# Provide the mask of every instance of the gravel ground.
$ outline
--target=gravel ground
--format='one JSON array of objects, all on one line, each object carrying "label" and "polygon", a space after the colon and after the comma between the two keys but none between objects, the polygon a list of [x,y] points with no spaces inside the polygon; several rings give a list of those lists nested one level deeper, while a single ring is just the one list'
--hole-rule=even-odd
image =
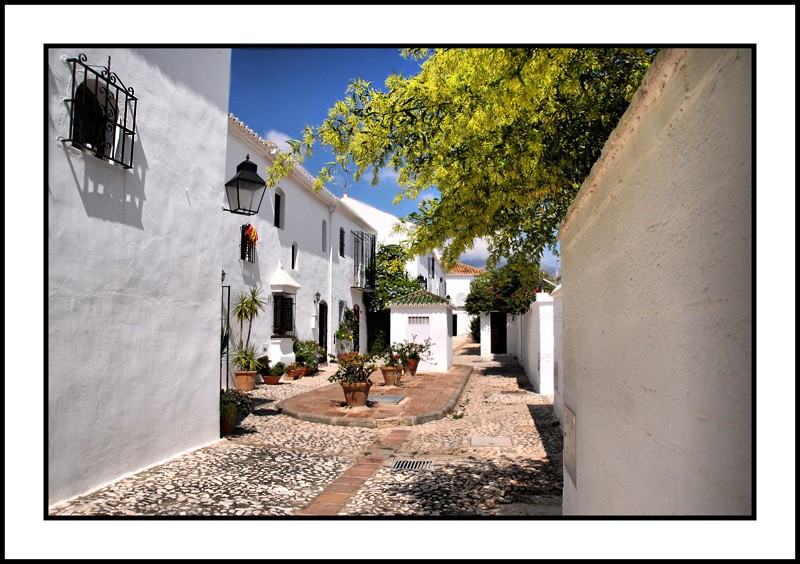
[{"label": "gravel ground", "polygon": [[[552,398],[534,393],[515,358],[480,359],[476,345],[466,345],[454,359],[456,364],[470,364],[475,368],[454,412],[440,420],[410,427],[410,435],[388,462],[374,473],[340,510],[339,515],[417,516],[470,516],[560,514],[562,479],[562,430],[550,407]],[[231,437],[52,508],[49,515],[79,515],[290,516],[310,503],[333,480],[360,458],[373,451],[392,428],[341,427],[298,420],[278,413],[274,404],[287,397],[329,384],[326,376],[336,368],[331,365],[318,374],[276,386],[258,386],[251,394],[255,401],[254,411],[241,421]],[[432,462],[429,470],[394,470],[390,464],[398,460]],[[508,446],[477,446],[488,439]]]},{"label": "gravel ground", "polygon": [[[431,516],[527,514],[532,510],[525,505],[560,506],[562,486],[562,432],[560,424],[551,411],[552,398],[534,393],[516,359],[498,357],[491,361],[479,361],[473,354],[456,356],[455,363],[471,363],[475,369],[454,412],[444,419],[412,427],[410,437],[400,446],[399,458],[433,462],[433,470],[394,470],[386,466],[378,470],[347,503],[340,515],[414,515]],[[471,439],[477,436],[510,439],[511,447],[490,446],[486,447],[471,446]],[[469,353],[475,351],[473,346],[463,349]]]}]

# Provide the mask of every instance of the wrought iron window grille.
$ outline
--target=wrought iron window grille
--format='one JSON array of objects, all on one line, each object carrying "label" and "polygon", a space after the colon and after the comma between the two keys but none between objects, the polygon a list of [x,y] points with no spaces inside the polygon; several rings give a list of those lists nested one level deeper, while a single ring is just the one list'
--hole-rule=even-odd
[{"label": "wrought iron window grille", "polygon": [[353,231],[354,240],[353,249],[354,268],[353,287],[366,290],[375,289],[376,267],[376,239],[375,235],[361,231]]},{"label": "wrought iron window grille", "polygon": [[273,336],[286,337],[296,337],[295,322],[294,324],[295,314],[295,295],[284,292],[272,292],[273,312]]},{"label": "wrought iron window grille", "polygon": [[251,224],[245,224],[241,226],[240,258],[240,259],[247,262],[255,263],[256,259],[256,248],[255,244],[247,234],[248,227],[249,229]]},{"label": "wrought iron window grille", "polygon": [[127,87],[116,73],[111,71],[111,56],[106,67],[86,64],[87,58],[82,52],[77,58],[67,58],[66,63],[70,66],[71,78],[70,97],[65,100],[70,109],[69,137],[65,141],[87,153],[103,160],[109,161],[126,169],[132,168],[135,142],[136,117],[138,105],[138,100],[132,87]]}]

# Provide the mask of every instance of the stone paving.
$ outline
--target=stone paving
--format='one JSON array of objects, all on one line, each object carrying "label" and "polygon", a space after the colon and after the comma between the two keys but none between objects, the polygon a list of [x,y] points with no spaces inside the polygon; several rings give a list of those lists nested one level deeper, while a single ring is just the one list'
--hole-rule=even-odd
[{"label": "stone paving", "polygon": [[[329,367],[317,374],[275,386],[259,385],[250,395],[257,401],[252,413],[239,423],[231,437],[52,508],[50,516],[127,516],[131,515],[232,516],[477,516],[560,515],[562,480],[562,430],[552,411],[552,398],[535,393],[514,357],[479,358],[477,345],[467,343],[454,358],[454,363],[471,365],[474,369],[454,411],[440,420],[399,428],[344,427],[300,420],[281,414],[275,409],[278,401],[328,384],[327,376],[336,366]],[[393,469],[394,463],[428,463],[429,469]]]}]

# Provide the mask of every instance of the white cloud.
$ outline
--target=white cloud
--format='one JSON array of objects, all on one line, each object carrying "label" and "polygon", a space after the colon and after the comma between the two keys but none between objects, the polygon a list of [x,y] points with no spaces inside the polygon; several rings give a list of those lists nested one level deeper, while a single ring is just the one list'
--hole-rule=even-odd
[{"label": "white cloud", "polygon": [[560,270],[560,257],[556,257],[549,249],[545,249],[542,254],[540,258],[540,263],[543,268],[545,267],[554,270]]},{"label": "white cloud", "polygon": [[416,199],[417,202],[422,202],[426,200],[434,199],[437,197],[437,193],[433,190],[427,190],[419,193]]},{"label": "white cloud", "polygon": [[477,263],[479,262],[485,265],[485,263],[489,255],[488,243],[485,239],[479,238],[473,242],[473,248],[466,251],[459,257],[459,261],[464,262]]},{"label": "white cloud", "polygon": [[399,175],[395,170],[385,168],[380,170],[378,175],[379,181],[387,181],[397,183],[398,177]]},{"label": "white cloud", "polygon": [[276,143],[281,151],[287,152],[291,150],[291,146],[290,146],[287,141],[293,138],[292,137],[284,133],[271,129],[265,133],[262,137],[268,140]]}]

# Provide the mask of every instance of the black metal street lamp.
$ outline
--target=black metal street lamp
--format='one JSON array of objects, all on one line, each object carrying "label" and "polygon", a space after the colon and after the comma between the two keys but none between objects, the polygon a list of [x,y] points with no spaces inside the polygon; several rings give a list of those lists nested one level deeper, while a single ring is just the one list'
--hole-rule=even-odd
[{"label": "black metal street lamp", "polygon": [[225,211],[243,215],[254,215],[258,212],[266,190],[266,181],[257,174],[257,165],[250,161],[248,153],[245,160],[238,165],[236,175],[225,184],[229,206]]}]

